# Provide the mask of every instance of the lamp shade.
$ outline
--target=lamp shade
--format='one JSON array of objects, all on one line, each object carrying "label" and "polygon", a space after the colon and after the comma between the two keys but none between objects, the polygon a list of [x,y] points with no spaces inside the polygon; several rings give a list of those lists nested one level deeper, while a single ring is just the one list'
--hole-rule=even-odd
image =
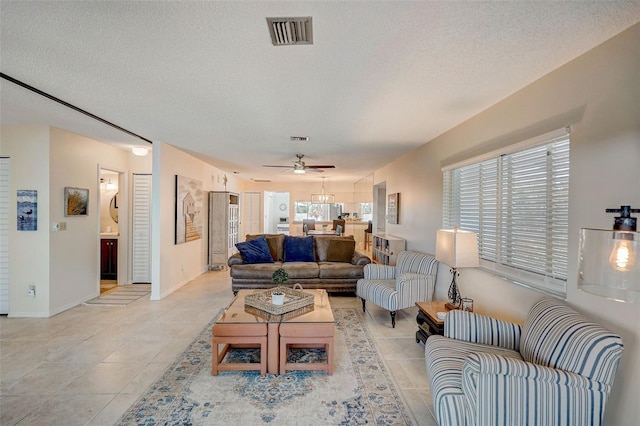
[{"label": "lamp shade", "polygon": [[580,236],[580,244],[578,278],[578,289],[596,295],[623,302],[640,303],[640,256],[640,232],[630,231],[622,231],[602,229],[582,228]]},{"label": "lamp shade", "polygon": [[473,232],[461,230],[456,228],[448,230],[438,230],[436,241],[436,259],[452,268],[473,267],[479,267],[479,262],[477,240],[477,235]]}]

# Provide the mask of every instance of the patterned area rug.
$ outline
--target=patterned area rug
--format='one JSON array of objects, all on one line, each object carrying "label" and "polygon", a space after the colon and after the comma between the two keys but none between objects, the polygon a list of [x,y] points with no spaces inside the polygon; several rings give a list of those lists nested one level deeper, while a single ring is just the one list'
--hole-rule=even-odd
[{"label": "patterned area rug", "polygon": [[105,306],[126,305],[150,293],[151,291],[151,284],[131,284],[133,285],[122,286],[118,286],[101,294],[101,295],[84,303],[86,305],[101,305]]},{"label": "patterned area rug", "polygon": [[[284,375],[261,375],[257,372],[223,371],[217,376],[211,376],[211,322],[167,370],[120,419],[119,425],[258,425],[262,424],[283,425],[412,425],[412,419],[375,346],[374,342],[357,309],[333,309],[336,323],[334,375],[329,376],[323,371],[291,371]],[[326,356],[322,350],[298,350],[290,355],[298,361],[314,362]],[[224,361],[253,358],[259,356],[256,350],[232,350]]]}]

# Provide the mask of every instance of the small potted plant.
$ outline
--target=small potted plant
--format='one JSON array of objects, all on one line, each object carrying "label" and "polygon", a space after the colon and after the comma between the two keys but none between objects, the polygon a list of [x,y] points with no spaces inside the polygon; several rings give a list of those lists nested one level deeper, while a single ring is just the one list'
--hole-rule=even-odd
[{"label": "small potted plant", "polygon": [[281,285],[285,283],[288,279],[288,272],[283,268],[279,268],[273,272],[272,277],[272,282],[276,284]]},{"label": "small potted plant", "polygon": [[[275,284],[280,285],[284,284],[288,279],[288,272],[283,268],[278,268],[272,275],[272,280]],[[275,305],[283,305],[284,301],[285,294],[280,291],[275,291],[271,293],[272,303]]]}]

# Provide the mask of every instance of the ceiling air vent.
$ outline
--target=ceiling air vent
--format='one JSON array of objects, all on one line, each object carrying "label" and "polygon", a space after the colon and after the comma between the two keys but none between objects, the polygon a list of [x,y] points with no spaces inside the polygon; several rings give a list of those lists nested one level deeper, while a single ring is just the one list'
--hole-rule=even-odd
[{"label": "ceiling air vent", "polygon": [[299,17],[295,18],[267,18],[268,25],[273,45],[276,46],[288,45],[313,44],[312,17]]},{"label": "ceiling air vent", "polygon": [[305,136],[291,136],[290,139],[291,141],[296,142],[305,142],[309,141],[309,137]]}]

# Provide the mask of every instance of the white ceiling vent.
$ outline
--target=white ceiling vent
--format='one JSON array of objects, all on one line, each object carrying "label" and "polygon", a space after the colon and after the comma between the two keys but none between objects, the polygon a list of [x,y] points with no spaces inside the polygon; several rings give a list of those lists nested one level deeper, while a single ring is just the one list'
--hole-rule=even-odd
[{"label": "white ceiling vent", "polygon": [[288,45],[313,44],[312,17],[296,17],[292,18],[267,18],[267,21],[273,45],[276,46]]}]

